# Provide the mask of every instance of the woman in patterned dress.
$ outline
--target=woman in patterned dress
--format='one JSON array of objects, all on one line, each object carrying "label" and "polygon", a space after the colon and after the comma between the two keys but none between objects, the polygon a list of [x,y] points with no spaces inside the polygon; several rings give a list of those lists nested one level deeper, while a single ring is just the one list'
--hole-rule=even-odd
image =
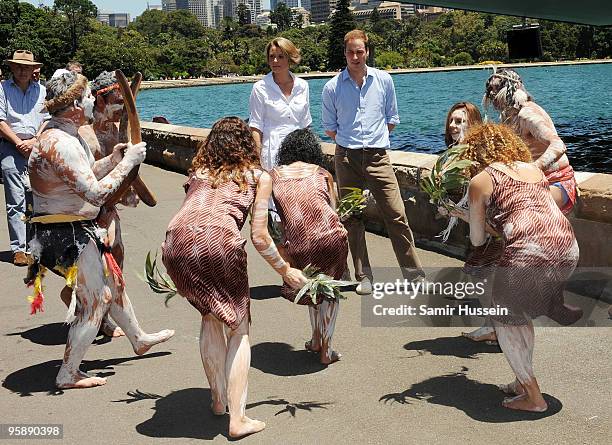
[{"label": "woman in patterned dress", "polygon": [[508,315],[493,315],[493,321],[499,344],[516,376],[516,381],[500,388],[515,397],[504,399],[503,406],[512,409],[541,412],[547,410],[547,404],[541,393],[533,371],[532,360],[534,344],[534,329],[531,319],[543,314],[562,324],[570,324],[581,318],[582,310],[563,304],[563,290],[577,263],[579,254],[578,247],[571,225],[557,206],[549,189],[548,181],[538,166],[531,163],[531,155],[525,143],[508,127],[503,125],[485,124],[470,130],[465,142],[469,147],[463,156],[475,162],[469,172],[472,179],[468,188],[469,211],[457,210],[451,213],[470,223],[470,239],[474,246],[484,245],[486,232],[502,234],[505,249],[497,263],[493,288],[493,307],[509,308]]},{"label": "woman in patterned dress", "polygon": [[[204,144],[200,146],[191,168],[189,178],[185,185],[186,197],[182,207],[170,222],[162,248],[164,265],[178,290],[202,315],[200,338],[200,350],[203,364],[211,389],[213,414],[224,415],[228,406],[230,415],[229,434],[234,438],[261,431],[266,425],[262,422],[250,419],[245,414],[247,376],[250,365],[250,346],[249,341],[250,303],[245,246],[246,241],[240,234],[248,212],[255,198],[258,180],[261,173],[254,139],[247,124],[237,117],[228,117],[216,122]],[[300,271],[284,268],[284,280],[298,287],[306,281]]]},{"label": "woman in patterned dress", "polygon": [[[470,128],[483,123],[481,114],[477,106],[469,102],[458,102],[451,107],[447,114],[445,126],[445,142],[448,148],[464,143],[465,138]],[[472,246],[467,256],[463,270],[465,274],[484,281],[491,273],[492,267],[499,258],[503,248],[501,241],[491,236],[486,243],[479,247]],[[462,336],[476,342],[485,342],[489,344],[497,344],[497,340],[491,319],[487,316],[482,326],[470,332],[462,332]],[[485,294],[479,298],[483,306],[490,304],[491,280],[486,280],[485,287]],[[438,211],[443,215],[447,215],[447,210],[442,207]]]},{"label": "woman in patterned dress", "polygon": [[[257,201],[266,200],[272,195],[281,219],[284,235],[283,257],[297,268],[302,269],[309,265],[321,272],[336,279],[341,279],[346,270],[348,250],[347,234],[335,211],[336,203],[335,191],[331,174],[321,167],[323,163],[323,156],[318,138],[308,128],[291,132],[281,144],[277,159],[278,166],[270,171],[271,183],[260,182],[261,193],[258,192]],[[320,297],[315,305],[306,294],[297,304],[308,305],[312,330],[311,340],[306,343],[306,349],[318,353],[321,363],[328,365],[339,360],[341,355],[332,350],[331,343],[339,306],[338,301]],[[262,202],[261,206],[256,204],[253,225],[254,237],[270,242],[267,226],[267,209]],[[290,283],[285,282],[281,291],[282,296],[293,302],[296,296],[296,290],[291,288]]]}]

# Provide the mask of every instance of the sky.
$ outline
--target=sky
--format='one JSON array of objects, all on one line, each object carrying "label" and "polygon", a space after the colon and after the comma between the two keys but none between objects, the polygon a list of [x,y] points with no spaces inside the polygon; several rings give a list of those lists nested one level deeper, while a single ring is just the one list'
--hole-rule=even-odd
[{"label": "sky", "polygon": [[[133,19],[142,13],[147,7],[147,0],[91,0],[97,6],[99,10],[104,10],[110,12],[118,12],[116,13],[126,12],[130,14],[131,19]],[[51,0],[27,0],[27,2],[38,6],[38,4],[42,3],[47,6],[52,6],[54,2]],[[161,5],[161,0],[148,0],[148,3],[152,5]],[[263,6],[269,8],[269,0],[263,0]]]}]

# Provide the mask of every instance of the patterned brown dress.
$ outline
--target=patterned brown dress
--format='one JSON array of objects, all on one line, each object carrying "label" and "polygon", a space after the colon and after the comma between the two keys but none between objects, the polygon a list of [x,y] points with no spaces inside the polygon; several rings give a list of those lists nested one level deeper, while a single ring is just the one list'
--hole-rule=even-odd
[{"label": "patterned brown dress", "polygon": [[[276,168],[270,172],[273,182],[273,198],[283,224],[286,250],[291,267],[302,269],[310,265],[319,271],[336,279],[341,279],[346,270],[348,250],[347,233],[336,212],[332,209],[326,171],[319,167],[314,173],[302,178],[283,177]],[[283,297],[293,302],[296,294],[295,290],[284,284],[281,293]],[[308,296],[304,296],[297,304],[313,304]],[[323,297],[319,297],[319,303]]]},{"label": "patterned brown dress", "polygon": [[247,255],[244,247],[246,242],[240,233],[254,199],[260,170],[249,176],[247,191],[242,192],[234,182],[227,182],[213,189],[209,181],[192,174],[185,184],[186,197],[181,208],[171,221],[166,233],[166,239],[162,246],[162,259],[169,275],[179,291],[203,316],[212,313],[232,329],[237,328],[245,316],[250,316],[250,298],[247,271]]},{"label": "patterned brown dress", "polygon": [[510,309],[510,316],[492,317],[505,324],[516,325],[525,324],[528,318],[544,315],[562,324],[574,322],[572,311],[564,306],[563,295],[564,288],[578,261],[579,249],[570,223],[557,206],[549,190],[548,181],[543,177],[538,183],[528,183],[516,180],[504,173],[488,166],[486,170],[493,180],[493,190],[487,210],[487,220],[491,226],[503,236],[503,252],[497,263],[493,288],[493,305],[497,304]]}]

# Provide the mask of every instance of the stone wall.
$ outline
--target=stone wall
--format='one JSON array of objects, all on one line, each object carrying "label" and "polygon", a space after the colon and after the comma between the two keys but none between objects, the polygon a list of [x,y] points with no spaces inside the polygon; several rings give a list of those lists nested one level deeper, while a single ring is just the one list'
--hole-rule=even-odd
[{"label": "stone wall", "polygon": [[[389,152],[401,190],[410,224],[420,246],[437,250],[452,256],[463,257],[469,242],[467,238],[467,225],[463,223],[454,230],[448,242],[443,244],[435,236],[446,227],[447,220],[436,215],[436,210],[428,201],[428,196],[419,189],[418,184],[421,177],[427,174],[437,159],[435,155],[393,151]],[[612,175],[586,172],[577,172],[576,177],[580,187],[580,200],[570,219],[573,225],[580,248],[580,266],[612,266]],[[204,140],[210,130],[204,129],[146,122],[142,122],[142,130],[143,138],[148,144],[147,162],[172,170],[185,173],[188,169],[199,142]],[[370,205],[366,211],[367,229],[384,235],[385,227],[374,205]],[[334,151],[333,144],[323,144],[323,148],[330,161]]]}]

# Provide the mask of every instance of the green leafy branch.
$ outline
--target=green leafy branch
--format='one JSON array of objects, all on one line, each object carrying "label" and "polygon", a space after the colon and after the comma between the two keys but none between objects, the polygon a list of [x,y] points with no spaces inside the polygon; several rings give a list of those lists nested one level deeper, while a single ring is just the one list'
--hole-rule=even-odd
[{"label": "green leafy branch", "polygon": [[152,291],[159,294],[166,294],[165,299],[165,305],[168,306],[168,301],[178,293],[177,289],[174,283],[166,274],[161,272],[157,266],[157,251],[153,260],[151,258],[151,251],[149,251],[146,258],[145,267],[145,279],[141,278],[144,282],[148,284]]},{"label": "green leafy branch", "polygon": [[358,216],[362,214],[367,205],[367,198],[369,193],[368,191],[353,187],[343,187],[342,190],[348,190],[349,192],[341,198],[338,204],[337,211],[341,221],[345,221],[352,216]]},{"label": "green leafy branch", "polygon": [[352,281],[336,280],[329,276],[318,272],[318,270],[310,265],[308,265],[303,270],[304,275],[308,278],[308,282],[303,286],[294,299],[294,303],[297,303],[306,293],[314,304],[317,304],[317,300],[319,295],[332,300],[337,299],[345,299],[346,297],[341,293],[340,288],[344,286],[349,286],[354,284]]},{"label": "green leafy branch", "polygon": [[459,145],[450,148],[440,155],[429,175],[421,179],[420,184],[421,189],[428,194],[432,204],[443,206],[446,210],[451,211],[453,207],[450,202],[449,193],[455,190],[460,190],[468,184],[469,178],[464,172],[475,163],[474,161],[463,159],[459,159],[467,147],[467,145]]}]

